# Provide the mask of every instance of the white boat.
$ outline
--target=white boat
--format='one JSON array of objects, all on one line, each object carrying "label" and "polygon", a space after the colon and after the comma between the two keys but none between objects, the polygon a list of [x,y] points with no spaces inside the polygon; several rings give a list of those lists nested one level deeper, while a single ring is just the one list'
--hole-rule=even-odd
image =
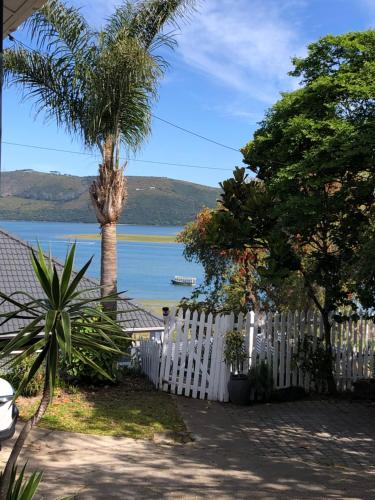
[{"label": "white boat", "polygon": [[197,278],[193,277],[175,276],[171,281],[173,285],[191,286],[195,286],[196,284],[196,279]]}]

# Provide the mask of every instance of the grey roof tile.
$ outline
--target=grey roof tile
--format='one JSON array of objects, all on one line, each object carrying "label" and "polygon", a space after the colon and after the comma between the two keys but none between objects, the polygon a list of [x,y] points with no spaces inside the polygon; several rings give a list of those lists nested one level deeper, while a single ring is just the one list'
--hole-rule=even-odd
[{"label": "grey roof tile", "polygon": [[[31,252],[32,246],[12,235],[0,229],[0,290],[7,295],[19,291],[26,292],[35,297],[41,298],[44,297],[44,293],[35,277],[31,262]],[[118,301],[118,310],[123,312],[118,316],[125,329],[141,329],[158,328],[163,329],[163,321],[159,318],[144,309],[131,300]],[[22,320],[14,320],[0,326],[0,335],[21,328],[22,324]],[[82,279],[82,289],[87,289],[95,287],[99,285],[96,281],[86,277]],[[58,271],[61,271],[63,267],[62,263],[55,259],[52,259]],[[11,310],[10,304],[2,304],[0,310]],[[89,294],[97,297],[98,291],[89,292]],[[15,298],[19,297],[20,301],[26,299],[16,295]]]}]

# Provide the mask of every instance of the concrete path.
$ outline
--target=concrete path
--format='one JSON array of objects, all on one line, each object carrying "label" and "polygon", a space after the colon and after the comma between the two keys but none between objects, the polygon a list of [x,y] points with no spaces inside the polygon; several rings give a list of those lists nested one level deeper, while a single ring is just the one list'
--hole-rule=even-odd
[{"label": "concrete path", "polygon": [[[307,401],[274,405],[263,405],[241,408],[179,397],[178,403],[184,418],[196,441],[183,445],[133,440],[129,439],[36,430],[24,452],[22,459],[29,459],[29,470],[45,470],[41,492],[45,499],[55,499],[72,494],[78,500],[98,499],[157,498],[200,498],[204,497],[237,498],[375,498],[375,407],[357,403],[320,401]],[[7,449],[1,452],[1,461],[6,459]]]}]

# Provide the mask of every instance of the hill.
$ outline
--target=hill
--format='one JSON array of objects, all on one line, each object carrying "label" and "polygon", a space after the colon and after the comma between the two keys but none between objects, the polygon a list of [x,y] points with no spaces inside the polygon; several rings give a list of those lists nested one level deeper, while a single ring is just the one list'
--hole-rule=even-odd
[{"label": "hill", "polygon": [[[88,193],[88,188],[95,177],[82,177],[52,173],[43,173],[30,170],[19,170],[2,173],[2,198],[0,198],[0,219],[60,221],[71,222],[96,222],[95,216]],[[189,182],[160,177],[150,177],[128,176],[128,198],[120,223],[144,225],[182,225],[192,220],[197,212],[204,206],[213,207],[219,195],[219,189]]]}]

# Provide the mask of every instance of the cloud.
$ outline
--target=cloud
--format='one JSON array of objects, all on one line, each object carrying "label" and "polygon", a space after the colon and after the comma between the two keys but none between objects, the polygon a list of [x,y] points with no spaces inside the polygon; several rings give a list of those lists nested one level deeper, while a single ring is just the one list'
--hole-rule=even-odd
[{"label": "cloud", "polygon": [[263,103],[272,103],[278,96],[279,91],[292,88],[291,79],[286,75],[291,67],[291,57],[302,52],[304,44],[300,40],[298,21],[292,21],[297,10],[305,6],[304,0],[286,0],[282,2],[278,0],[206,0],[188,26],[184,26],[182,34],[179,38],[179,51],[187,64],[205,73],[210,77],[236,91],[247,95]]}]

